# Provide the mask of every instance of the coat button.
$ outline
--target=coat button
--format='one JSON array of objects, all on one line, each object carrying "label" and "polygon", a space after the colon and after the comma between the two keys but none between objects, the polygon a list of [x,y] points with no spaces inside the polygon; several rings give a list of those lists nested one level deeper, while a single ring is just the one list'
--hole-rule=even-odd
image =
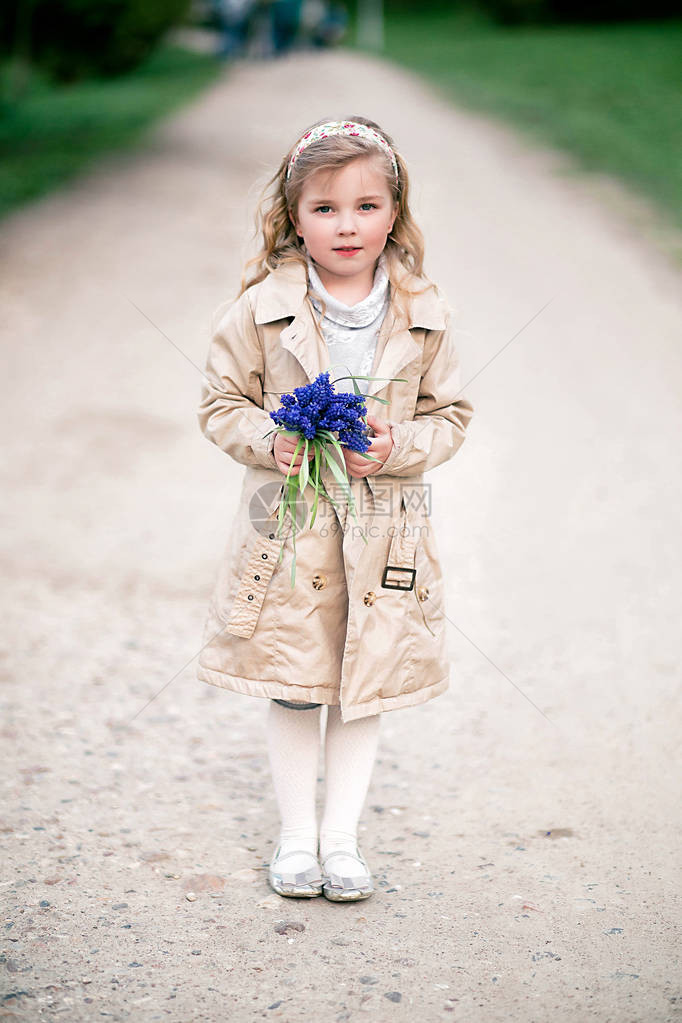
[{"label": "coat button", "polygon": [[327,579],[326,575],[320,573],[313,576],[312,583],[313,587],[317,590],[323,589],[327,584]]},{"label": "coat button", "polygon": [[247,598],[250,602],[251,601],[254,599],[254,595],[253,594],[249,594]]},{"label": "coat button", "polygon": [[372,591],[368,591],[364,596],[364,604],[367,606],[371,606],[375,603],[376,597],[375,593]]},{"label": "coat button", "polygon": [[253,576],[255,581],[260,581],[260,577],[261,578],[259,574],[257,574]]},{"label": "coat button", "polygon": [[429,591],[427,587],[418,587],[416,592],[419,601],[423,602],[429,598]]},{"label": "coat button", "polygon": [[267,553],[263,553],[262,552],[261,557],[263,560],[267,560],[268,558],[268,557]]}]

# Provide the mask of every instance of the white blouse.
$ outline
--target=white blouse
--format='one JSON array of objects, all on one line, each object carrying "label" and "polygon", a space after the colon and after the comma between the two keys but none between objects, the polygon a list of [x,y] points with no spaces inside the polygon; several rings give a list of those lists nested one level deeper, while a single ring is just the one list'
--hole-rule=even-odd
[{"label": "white blouse", "polygon": [[[372,367],[378,335],[390,302],[390,286],[386,270],[386,258],[383,252],[377,262],[372,290],[364,299],[352,306],[347,305],[329,294],[322,283],[311,257],[307,254],[310,299],[315,309],[322,312],[321,298],[325,303],[326,311],[320,325],[329,351],[331,365],[330,380],[350,373],[357,375],[369,375]],[[340,380],[336,386],[337,391],[353,392],[352,380]]]}]

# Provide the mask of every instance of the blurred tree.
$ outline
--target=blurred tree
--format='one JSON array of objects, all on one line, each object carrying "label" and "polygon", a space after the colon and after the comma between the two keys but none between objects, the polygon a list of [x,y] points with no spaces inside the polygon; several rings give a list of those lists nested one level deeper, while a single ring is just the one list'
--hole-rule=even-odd
[{"label": "blurred tree", "polygon": [[504,24],[545,23],[611,22],[671,17],[681,15],[680,0],[480,0],[481,8],[489,12],[495,20]]},{"label": "blurred tree", "polygon": [[383,0],[357,0],[356,40],[358,45],[363,48],[380,52],[384,47],[384,15]]},{"label": "blurred tree", "polygon": [[130,70],[139,64],[149,55],[165,32],[186,17],[192,0],[5,0],[0,7],[0,47],[3,55],[39,65],[52,78],[65,82],[96,76],[113,76]]}]

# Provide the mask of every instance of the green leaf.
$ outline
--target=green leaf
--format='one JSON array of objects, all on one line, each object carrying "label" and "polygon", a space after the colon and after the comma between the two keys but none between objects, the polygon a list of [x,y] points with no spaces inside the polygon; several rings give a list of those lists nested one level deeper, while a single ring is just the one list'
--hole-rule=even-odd
[{"label": "green leaf", "polygon": [[332,456],[332,452],[329,446],[325,447],[325,455],[332,471],[337,479],[341,481],[344,489],[350,494],[351,487],[345,467],[345,461],[342,449],[338,441],[333,437],[330,442],[339,454],[339,463]]},{"label": "green leaf", "polygon": [[288,499],[290,515],[292,522],[292,534],[295,534],[297,526],[297,513],[298,491],[298,481],[293,478],[289,480],[289,492]]},{"label": "green leaf", "polygon": [[290,514],[292,522],[292,545],[293,551],[292,556],[291,589],[295,584],[296,550],[296,535],[297,527],[296,512],[297,490],[297,483],[292,479],[288,483],[289,489],[289,498]]},{"label": "green leaf", "polygon": [[378,380],[400,382],[409,382],[404,378],[382,378],[373,376],[357,375],[355,377],[347,376],[336,378],[335,383],[339,380],[348,379],[357,379],[369,381]]},{"label": "green leaf", "polygon": [[308,457],[309,443],[308,438],[305,438],[303,457],[301,468],[299,472],[299,489],[301,493],[303,493],[308,482],[309,476],[309,464]]},{"label": "green leaf", "polygon": [[294,518],[292,528],[292,549],[293,547],[292,556],[291,579],[291,588],[294,588],[295,584],[296,564],[296,534],[295,511],[294,514]]},{"label": "green leaf", "polygon": [[320,481],[320,491],[323,497],[331,503],[335,508],[339,508],[340,506],[331,496],[327,491],[322,481]]},{"label": "green leaf", "polygon": [[347,474],[345,468],[345,460],[342,447],[340,443],[333,433],[327,430],[324,430],[320,432],[327,437],[329,444],[332,444],[339,454],[340,462],[341,466],[343,466],[343,470],[346,480],[348,480]]},{"label": "green leaf", "polygon": [[[333,436],[330,441],[339,454],[340,461],[340,465],[345,476],[348,481],[347,472],[345,466],[345,458],[343,453],[343,449],[339,441]],[[350,480],[349,483],[350,488]]]},{"label": "green leaf", "polygon": [[320,446],[317,441],[313,441],[314,455],[313,478],[313,485],[315,493],[309,526],[312,527],[315,521],[320,493],[320,480],[319,476],[320,462]]},{"label": "green leaf", "polygon": [[[302,442],[304,439],[302,435],[300,435],[293,453],[290,460],[290,464],[285,478],[289,480],[292,475],[291,471],[292,467],[291,463],[293,462],[301,448]],[[293,476],[297,476],[297,473],[294,473]]]},{"label": "green leaf", "polygon": [[349,504],[352,502],[352,495],[346,474],[342,471],[332,456],[330,451],[325,448],[324,453],[327,463],[336,479],[346,494]]}]

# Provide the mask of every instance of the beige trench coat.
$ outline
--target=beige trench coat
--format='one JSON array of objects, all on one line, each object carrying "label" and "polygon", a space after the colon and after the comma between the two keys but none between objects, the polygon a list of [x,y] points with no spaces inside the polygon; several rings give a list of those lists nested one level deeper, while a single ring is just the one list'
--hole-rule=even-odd
[{"label": "beige trench coat", "polygon": [[363,390],[389,400],[387,405],[366,398],[367,411],[388,420],[394,446],[378,473],[351,480],[358,522],[349,514],[327,466],[322,477],[340,510],[321,499],[314,526],[308,529],[313,490],[305,488],[308,513],[305,526],[296,535],[296,582],[291,589],[292,540],[285,534],[282,561],[278,563],[281,541],[275,534],[284,477],[273,458],[274,424],[267,413],[279,407],[281,394],[309,382],[330,366],[328,351],[307,296],[306,268],[299,264],[280,268],[242,294],[222,317],[211,339],[198,418],[202,431],[214,444],[245,466],[238,512],[218,570],[206,623],[196,676],[202,681],[251,696],[340,705],[343,721],[420,704],[446,691],[450,681],[442,575],[423,474],[453,456],[462,444],[474,406],[459,394],[461,383],[449,305],[433,289],[411,299],[407,318],[391,303],[378,339],[371,376],[406,378],[407,383],[363,383]]}]

